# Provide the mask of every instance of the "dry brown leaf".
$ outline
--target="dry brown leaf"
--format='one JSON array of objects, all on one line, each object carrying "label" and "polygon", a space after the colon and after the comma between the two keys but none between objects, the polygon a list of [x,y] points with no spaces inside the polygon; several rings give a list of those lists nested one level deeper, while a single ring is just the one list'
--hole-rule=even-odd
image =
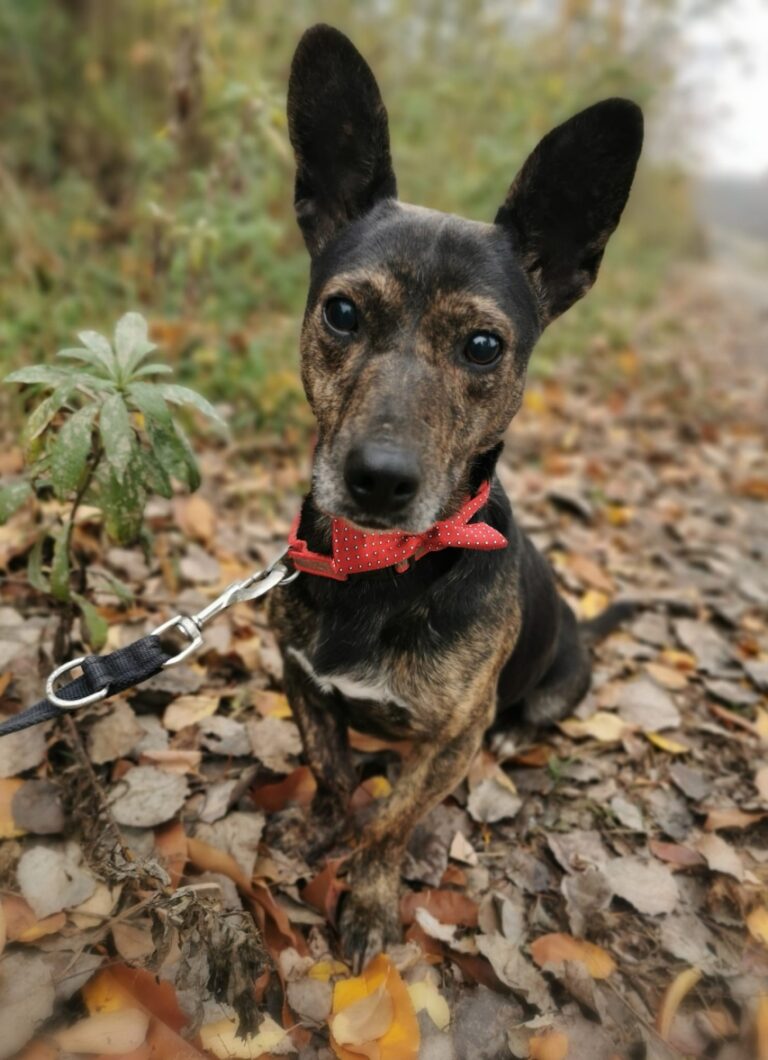
[{"label": "dry brown leaf", "polygon": [[63,1051],[78,1053],[95,1053],[104,1056],[122,1056],[140,1047],[146,1039],[149,1022],[148,1014],[137,1008],[126,1008],[121,1010],[101,1013],[89,1016],[66,1028],[55,1033],[52,1037]]},{"label": "dry brown leaf", "polygon": [[762,766],[756,771],[755,778],[755,786],[761,798],[764,802],[768,802],[768,766]]},{"label": "dry brown leaf", "polygon": [[748,828],[764,819],[768,814],[764,812],[749,813],[735,808],[715,809],[709,811],[704,826],[706,832],[716,832],[720,830]]},{"label": "dry brown leaf", "polygon": [[695,844],[696,848],[706,859],[709,869],[731,876],[740,882],[744,880],[745,869],[740,857],[730,845],[718,835],[711,833],[700,837]]},{"label": "dry brown leaf", "polygon": [[207,695],[181,695],[167,707],[163,719],[164,726],[171,731],[176,732],[195,724],[207,717],[215,714],[219,704],[219,697]]},{"label": "dry brown leaf", "polygon": [[703,976],[699,969],[689,968],[679,973],[666,990],[659,1011],[656,1022],[656,1028],[663,1041],[669,1041],[669,1036],[674,1018],[684,998]]},{"label": "dry brown leaf", "polygon": [[158,749],[156,750],[148,750],[142,753],[139,760],[140,765],[148,764],[156,766],[165,772],[177,775],[196,774],[202,761],[202,754],[200,750],[168,749]]},{"label": "dry brown leaf", "polygon": [[24,830],[18,827],[13,819],[12,808],[13,798],[23,785],[23,780],[16,778],[0,779],[0,840],[20,837],[24,834]]},{"label": "dry brown leaf", "polygon": [[185,536],[206,546],[210,546],[215,538],[217,521],[215,511],[210,503],[198,493],[187,496],[174,498],[173,507],[175,519]]},{"label": "dry brown leaf", "polygon": [[617,969],[614,960],[604,949],[585,940],[575,938],[565,933],[551,933],[536,938],[530,945],[530,952],[536,964],[542,967],[546,964],[567,961],[577,961],[584,964],[593,979],[603,979],[608,977]]},{"label": "dry brown leaf", "polygon": [[651,678],[663,687],[671,691],[680,691],[686,688],[688,684],[688,678],[684,671],[657,663],[645,663],[645,669]]}]

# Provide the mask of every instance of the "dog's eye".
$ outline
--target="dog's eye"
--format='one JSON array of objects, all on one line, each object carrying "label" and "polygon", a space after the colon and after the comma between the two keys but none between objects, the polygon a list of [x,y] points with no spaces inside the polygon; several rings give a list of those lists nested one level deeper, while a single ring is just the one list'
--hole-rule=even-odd
[{"label": "dog's eye", "polygon": [[491,332],[479,331],[472,334],[468,339],[464,349],[465,355],[471,363],[482,366],[489,366],[499,359],[502,351],[502,343],[500,338]]},{"label": "dog's eye", "polygon": [[358,316],[356,307],[350,300],[339,297],[329,298],[324,307],[324,317],[327,323],[334,331],[346,334],[356,332],[358,325]]}]

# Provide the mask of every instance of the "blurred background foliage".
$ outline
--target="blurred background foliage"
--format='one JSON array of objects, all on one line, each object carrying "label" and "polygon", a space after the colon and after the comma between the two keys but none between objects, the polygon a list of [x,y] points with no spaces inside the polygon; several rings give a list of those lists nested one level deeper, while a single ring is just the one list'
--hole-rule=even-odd
[{"label": "blurred background foliage", "polygon": [[[283,109],[290,56],[302,29],[321,19],[345,29],[369,60],[379,79],[390,114],[394,155],[402,199],[490,220],[519,165],[540,136],[571,113],[605,95],[624,94],[639,100],[652,119],[670,105],[680,21],[691,14],[687,0],[522,0],[515,4],[450,0],[380,0],[354,4],[337,0],[3,0],[0,17],[0,371],[47,360],[81,328],[107,329],[127,308],[143,311],[181,379],[227,406],[236,429],[285,430],[307,422],[296,371],[298,334],[308,263],[292,212],[293,166]],[[637,314],[651,303],[670,262],[699,248],[686,176],[647,157],[624,223],[611,245],[595,292],[549,331],[535,362],[546,367],[562,350],[620,348],[628,342]]]}]

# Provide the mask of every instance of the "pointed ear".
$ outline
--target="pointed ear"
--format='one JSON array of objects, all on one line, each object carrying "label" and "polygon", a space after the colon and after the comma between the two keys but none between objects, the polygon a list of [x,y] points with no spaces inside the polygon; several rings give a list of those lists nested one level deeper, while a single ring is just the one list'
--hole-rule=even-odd
[{"label": "pointed ear", "polygon": [[306,31],[300,41],[293,58],[288,91],[288,118],[290,139],[296,156],[295,204],[298,221],[311,254],[315,255],[342,226],[364,214],[380,199],[397,196],[396,182],[391,163],[387,115],[376,81],[367,63],[346,36],[330,26],[319,24]]},{"label": "pointed ear", "polygon": [[615,98],[593,105],[548,133],[525,162],[494,220],[509,230],[539,300],[543,324],[553,320],[590,289],[594,283],[607,241],[618,223],[630,190],[643,140],[643,112],[631,101]]}]

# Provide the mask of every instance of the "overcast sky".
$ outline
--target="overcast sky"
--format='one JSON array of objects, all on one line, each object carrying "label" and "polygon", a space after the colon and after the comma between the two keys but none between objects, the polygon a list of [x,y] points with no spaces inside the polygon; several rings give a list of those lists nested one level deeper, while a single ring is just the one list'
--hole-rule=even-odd
[{"label": "overcast sky", "polygon": [[684,81],[695,93],[702,120],[698,132],[700,164],[707,172],[717,174],[730,173],[756,175],[768,173],[768,0],[728,0],[721,12],[690,22],[691,62],[684,75]]}]

